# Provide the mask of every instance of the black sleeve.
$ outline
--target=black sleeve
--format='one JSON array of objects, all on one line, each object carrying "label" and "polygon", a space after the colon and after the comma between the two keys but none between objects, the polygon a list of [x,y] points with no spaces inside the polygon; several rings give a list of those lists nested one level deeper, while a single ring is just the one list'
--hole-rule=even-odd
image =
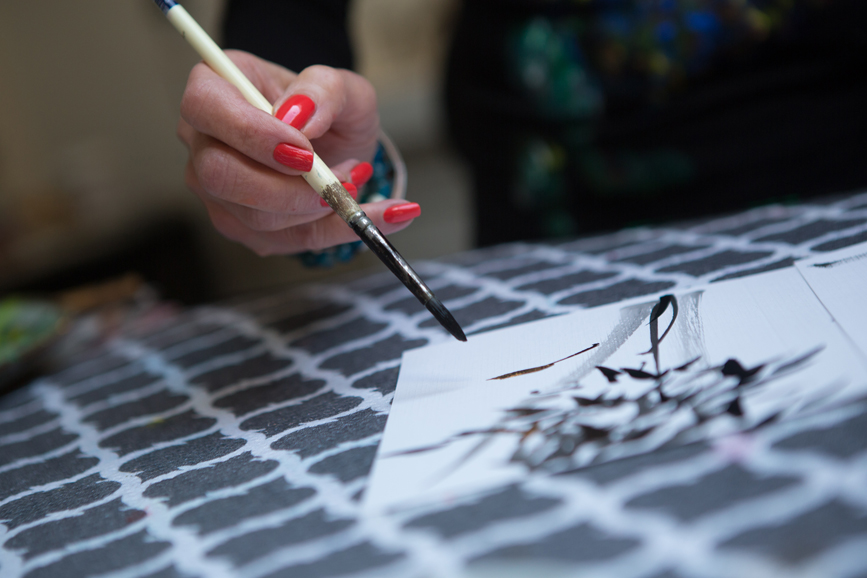
[{"label": "black sleeve", "polygon": [[353,69],[353,56],[347,29],[347,20],[349,0],[230,0],[227,5],[224,22],[223,47],[244,50],[297,72],[313,64],[323,64],[338,68]]}]

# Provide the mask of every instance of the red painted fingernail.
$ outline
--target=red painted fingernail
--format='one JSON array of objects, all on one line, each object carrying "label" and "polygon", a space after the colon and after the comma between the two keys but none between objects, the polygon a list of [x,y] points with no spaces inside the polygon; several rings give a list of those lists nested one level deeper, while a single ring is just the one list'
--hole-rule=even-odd
[{"label": "red painted fingernail", "polygon": [[275,149],[273,155],[276,161],[290,168],[304,172],[308,172],[312,169],[314,157],[313,153],[304,149],[284,143],[280,143]]},{"label": "red painted fingernail", "polygon": [[276,114],[276,117],[285,123],[299,130],[303,127],[315,111],[315,103],[308,97],[302,94],[297,94],[289,98],[281,105]]},{"label": "red painted fingernail", "polygon": [[421,211],[420,206],[416,203],[406,203],[390,207],[384,211],[383,216],[386,223],[392,224],[399,223],[413,219],[421,215]]},{"label": "red painted fingernail", "polygon": [[[358,193],[357,188],[351,183],[345,182],[341,184],[347,191],[353,199],[357,199]],[[324,207],[328,206],[327,202],[322,198],[319,203]]]},{"label": "red painted fingernail", "polygon": [[350,175],[352,181],[355,185],[360,186],[367,182],[373,174],[373,168],[371,164],[366,162],[362,162],[357,165],[351,170]]}]

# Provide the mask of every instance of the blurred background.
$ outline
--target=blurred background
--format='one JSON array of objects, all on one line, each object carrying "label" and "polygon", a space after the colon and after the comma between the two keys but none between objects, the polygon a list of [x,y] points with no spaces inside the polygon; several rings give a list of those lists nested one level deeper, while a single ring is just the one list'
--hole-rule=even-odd
[{"label": "blurred background", "polygon": [[[182,176],[187,152],[175,136],[179,105],[189,69],[199,60],[150,0],[91,0],[88,11],[76,3],[51,0],[0,3],[0,213],[0,294],[16,291],[54,291],[135,271],[166,297],[188,303],[216,300],[281,284],[302,282],[380,265],[367,253],[352,263],[327,270],[307,270],[292,257],[261,258],[215,233],[197,199],[185,189]],[[359,69],[377,88],[383,125],[403,153],[408,169],[408,198],[421,204],[424,214],[408,229],[394,236],[394,242],[408,260],[432,258],[469,248],[473,236],[467,172],[445,143],[440,95],[443,60],[457,0],[356,0],[350,21]],[[184,5],[219,42],[222,0],[185,0]]]},{"label": "blurred background", "polygon": [[[522,238],[555,238],[732,211],[759,204],[862,189],[867,181],[864,165],[864,118],[867,2],[860,0],[712,0],[673,2],[604,3],[582,18],[518,18],[493,3],[455,0],[353,0],[349,21],[358,70],[377,88],[382,122],[402,152],[408,168],[408,199],[421,203],[423,216],[393,240],[410,261],[460,252],[476,241],[491,244]],[[216,234],[199,202],[182,184],[186,153],[175,134],[181,96],[196,55],[150,0],[90,0],[85,11],[78,3],[30,0],[0,5],[0,291],[52,292],[136,271],[164,297],[186,303],[210,302],[260,289],[383,266],[368,254],[330,270],[308,270],[292,257],[261,258]],[[450,72],[452,127],[463,152],[481,174],[471,199],[469,172],[446,141],[442,93],[446,51],[455,29],[456,54]],[[225,0],[183,0],[186,7],[219,42]],[[473,216],[473,202],[486,209]]]}]

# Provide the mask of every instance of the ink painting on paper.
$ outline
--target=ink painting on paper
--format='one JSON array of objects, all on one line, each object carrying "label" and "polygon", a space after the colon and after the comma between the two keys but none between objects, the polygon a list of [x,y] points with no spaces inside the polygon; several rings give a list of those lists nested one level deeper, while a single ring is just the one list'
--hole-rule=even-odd
[{"label": "ink painting on paper", "polygon": [[805,416],[867,395],[867,368],[863,355],[853,347],[794,267],[770,273],[592,309],[475,336],[466,344],[446,344],[405,353],[395,397],[365,499],[366,508],[380,510],[443,499],[521,479],[535,471],[558,472],[648,452],[657,448],[750,431],[781,420]]}]

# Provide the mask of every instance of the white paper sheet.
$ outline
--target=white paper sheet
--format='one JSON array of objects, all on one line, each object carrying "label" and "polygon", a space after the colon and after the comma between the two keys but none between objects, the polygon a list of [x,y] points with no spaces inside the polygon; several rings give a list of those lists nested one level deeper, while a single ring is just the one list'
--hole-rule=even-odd
[{"label": "white paper sheet", "polygon": [[[659,296],[637,299],[471,337],[468,343],[449,343],[404,353],[395,398],[365,496],[365,507],[374,511],[439,500],[521,479],[533,468],[557,471],[646,452],[663,445],[682,443],[759,427],[763,422],[812,413],[867,394],[867,369],[863,358],[844,335],[794,267],[678,293],[656,322],[658,364],[651,351],[651,311],[662,308]],[[500,380],[490,378],[551,363],[598,343],[597,347],[540,371]]]},{"label": "white paper sheet", "polygon": [[837,322],[862,352],[867,352],[867,242],[809,259],[797,262],[796,266],[820,300]]}]

